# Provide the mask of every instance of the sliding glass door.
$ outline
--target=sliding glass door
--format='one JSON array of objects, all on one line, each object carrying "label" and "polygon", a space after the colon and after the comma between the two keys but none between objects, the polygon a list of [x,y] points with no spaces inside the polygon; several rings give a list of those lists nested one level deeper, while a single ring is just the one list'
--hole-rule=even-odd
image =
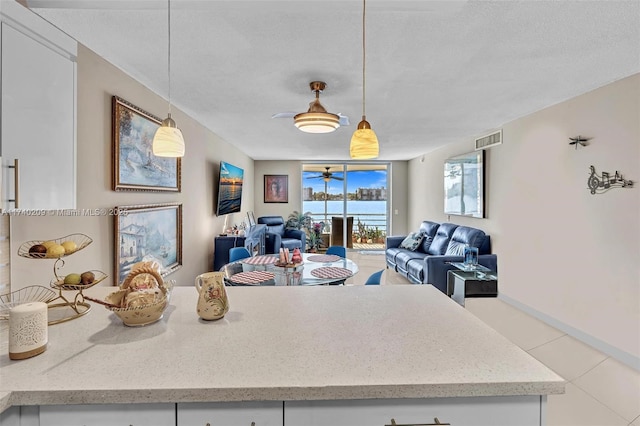
[{"label": "sliding glass door", "polygon": [[389,228],[388,211],[389,163],[305,163],[302,168],[303,212],[310,212],[315,222],[324,223],[323,240],[326,245],[337,245],[360,250],[379,250],[384,248],[384,239]]}]

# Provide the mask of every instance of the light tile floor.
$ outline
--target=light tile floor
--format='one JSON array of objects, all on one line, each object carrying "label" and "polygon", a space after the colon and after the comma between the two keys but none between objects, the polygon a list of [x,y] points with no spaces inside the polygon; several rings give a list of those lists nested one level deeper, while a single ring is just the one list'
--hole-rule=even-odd
[{"label": "light tile floor", "polygon": [[[466,309],[561,376],[567,380],[565,395],[549,395],[547,407],[547,426],[640,426],[640,372],[622,363],[502,301],[498,298],[473,298],[465,300]],[[354,250],[348,252],[348,257],[359,266],[359,273],[347,280],[346,284],[362,285],[371,274],[384,268],[381,285],[410,284],[407,280],[398,274],[385,268],[384,255],[379,252],[370,254]]]}]

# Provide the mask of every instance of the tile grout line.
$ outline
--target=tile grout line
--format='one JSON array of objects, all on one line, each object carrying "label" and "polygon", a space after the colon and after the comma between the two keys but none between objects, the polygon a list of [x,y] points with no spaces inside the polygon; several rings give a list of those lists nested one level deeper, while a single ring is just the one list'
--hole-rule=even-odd
[{"label": "tile grout line", "polygon": [[[544,343],[538,345],[528,350],[527,351],[527,352],[531,351],[548,344],[556,341],[566,336],[569,336],[565,333],[562,334],[562,335],[548,341]],[[557,330],[560,331],[561,333],[561,330]]]},{"label": "tile grout line", "polygon": [[636,419],[640,418],[640,415],[636,416],[636,417],[629,421],[624,415],[613,408],[595,396],[574,381],[584,376],[606,361],[612,357],[608,356],[600,362],[583,374],[569,382],[570,383],[575,386],[607,408],[619,416],[626,421],[628,421],[630,426]]}]

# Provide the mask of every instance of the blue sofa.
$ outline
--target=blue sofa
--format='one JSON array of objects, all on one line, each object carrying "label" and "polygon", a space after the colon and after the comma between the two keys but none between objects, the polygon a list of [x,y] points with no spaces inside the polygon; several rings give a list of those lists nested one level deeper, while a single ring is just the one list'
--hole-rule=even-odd
[{"label": "blue sofa", "polygon": [[479,229],[448,223],[439,224],[431,221],[422,221],[418,232],[422,232],[425,236],[421,243],[415,251],[399,247],[406,236],[387,236],[385,255],[387,267],[393,269],[404,276],[413,283],[420,284],[432,284],[445,294],[447,293],[447,271],[455,268],[448,262],[462,262],[465,245],[478,248],[478,263],[492,270],[497,272],[497,256],[491,253],[490,236]]}]

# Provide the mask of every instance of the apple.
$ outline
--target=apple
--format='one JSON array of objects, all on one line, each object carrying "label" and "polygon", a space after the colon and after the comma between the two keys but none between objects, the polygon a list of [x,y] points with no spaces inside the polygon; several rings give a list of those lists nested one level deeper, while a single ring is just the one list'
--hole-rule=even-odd
[{"label": "apple", "polygon": [[65,251],[65,254],[69,254],[72,253],[77,250],[77,244],[73,241],[65,241],[61,244]]},{"label": "apple", "polygon": [[93,272],[89,271],[88,271],[81,274],[80,278],[83,285],[87,285],[93,283],[95,279],[95,276]]},{"label": "apple", "polygon": [[66,275],[64,279],[64,284],[73,285],[77,285],[81,283],[81,275],[76,273],[69,273],[71,274]]},{"label": "apple", "polygon": [[49,240],[41,243],[41,245],[42,245],[48,249],[50,247],[57,244],[53,241]]},{"label": "apple", "polygon": [[[45,255],[47,251],[47,249],[44,245],[40,244],[32,245],[29,249],[29,254],[40,255]],[[37,257],[41,257],[43,256],[39,256]]]},{"label": "apple", "polygon": [[62,257],[65,253],[65,249],[62,245],[56,244],[54,244],[48,248],[46,253],[46,257],[55,258],[57,258]]}]

